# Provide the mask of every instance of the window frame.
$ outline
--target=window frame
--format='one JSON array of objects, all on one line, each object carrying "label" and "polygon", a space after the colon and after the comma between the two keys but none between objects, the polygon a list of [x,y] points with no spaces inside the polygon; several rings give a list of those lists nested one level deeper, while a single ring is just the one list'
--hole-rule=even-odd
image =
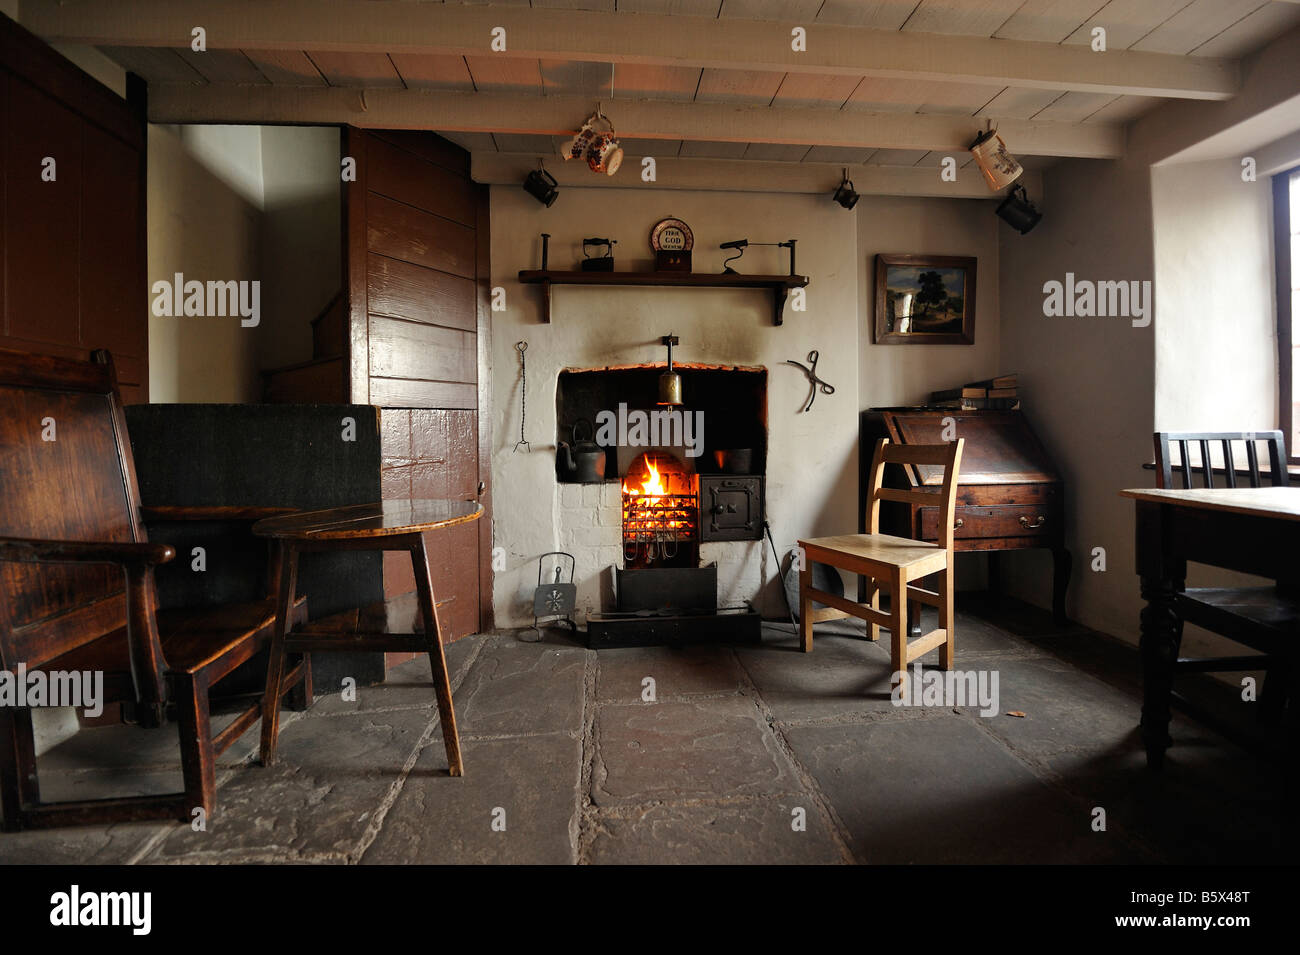
[{"label": "window frame", "polygon": [[1292,413],[1293,401],[1297,397],[1293,392],[1293,324],[1291,263],[1292,259],[1290,209],[1290,193],[1292,180],[1300,177],[1300,164],[1274,174],[1272,178],[1274,234],[1274,260],[1276,280],[1276,306],[1278,353],[1278,414],[1279,426],[1286,439],[1288,464],[1300,464],[1300,442],[1293,440],[1295,422]]}]

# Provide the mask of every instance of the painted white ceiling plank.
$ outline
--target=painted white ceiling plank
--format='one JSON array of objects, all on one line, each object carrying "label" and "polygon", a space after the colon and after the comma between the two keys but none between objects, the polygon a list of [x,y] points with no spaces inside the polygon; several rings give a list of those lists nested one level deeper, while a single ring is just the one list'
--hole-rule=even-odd
[{"label": "painted white ceiling plank", "polygon": [[1276,37],[1300,24],[1300,3],[1276,2],[1263,6],[1189,52],[1193,56],[1236,57],[1245,55],[1263,46]]},{"label": "painted white ceiling plank", "polygon": [[403,88],[402,79],[387,55],[382,53],[322,51],[308,50],[307,54],[331,86],[376,88]]},{"label": "painted white ceiling plank", "polygon": [[862,80],[858,77],[823,74],[791,73],[786,73],[771,103],[776,106],[805,106],[840,107],[844,105]]},{"label": "painted white ceiling plank", "polygon": [[692,101],[699,85],[702,69],[695,67],[678,67],[642,64],[619,63],[614,65],[613,95],[627,97],[676,101]]},{"label": "painted white ceiling plank", "polygon": [[206,79],[212,83],[237,83],[259,85],[268,85],[269,81],[249,58],[240,51],[216,50],[197,52],[187,48],[176,52]]},{"label": "painted white ceiling plank", "polygon": [[826,0],[817,15],[817,22],[823,24],[864,27],[879,30],[896,31],[902,28],[917,5],[918,0]]},{"label": "painted white ceiling plank", "polygon": [[1089,46],[1092,41],[1092,30],[1096,27],[1103,27],[1106,31],[1106,43],[1108,51],[1126,50],[1189,4],[1193,0],[1111,0],[1068,37],[1066,44]]},{"label": "painted white ceiling plank", "polygon": [[1083,123],[1126,123],[1156,107],[1163,101],[1158,98],[1151,97],[1121,96],[1101,108],[1084,119]]},{"label": "painted white ceiling plank", "polygon": [[417,89],[458,90],[469,92],[474,90],[473,81],[464,58],[456,55],[393,54],[390,59],[408,88]]},{"label": "painted white ceiling plank", "polygon": [[1194,0],[1133,45],[1130,49],[1137,51],[1171,54],[1186,54],[1252,13],[1268,4],[1268,0]]},{"label": "painted white ceiling plank", "polygon": [[993,35],[1000,38],[1030,41],[1060,43],[1076,31],[1086,21],[1106,6],[1106,0],[1027,0]]},{"label": "painted white ceiling plank", "polygon": [[285,85],[323,86],[327,83],[310,59],[302,51],[280,50],[244,50],[245,55],[272,84]]},{"label": "painted white ceiling plank", "polygon": [[142,77],[151,85],[158,83],[181,83],[204,84],[206,79],[179,55],[179,50],[163,48],[125,47],[104,46],[100,48],[103,53],[124,68]]},{"label": "painted white ceiling plank", "polygon": [[1080,122],[1118,98],[1107,94],[1083,93],[1067,92],[1030,118],[1039,121]]},{"label": "painted white ceiling plank", "polygon": [[726,70],[705,68],[702,73],[695,99],[698,103],[729,103],[747,105],[767,105],[771,103],[781,85],[785,74],[780,72],[763,72],[739,70]]},{"label": "painted white ceiling plank", "polygon": [[903,26],[902,31],[913,32],[990,37],[1021,7],[1025,0],[922,0]]},{"label": "painted white ceiling plank", "polygon": [[596,99],[608,99],[611,95],[611,85],[615,68],[613,64],[563,60],[552,60],[542,59],[539,64],[544,92],[549,95],[583,95]]},{"label": "painted white ceiling plank", "polygon": [[534,94],[544,91],[539,61],[535,59],[501,58],[488,55],[466,57],[466,61],[476,89],[481,92],[522,93]]},{"label": "painted white ceiling plank", "polygon": [[978,111],[976,115],[1001,118],[1028,119],[1046,108],[1063,94],[1056,91],[1048,91],[1032,89],[1007,88],[986,104]]}]

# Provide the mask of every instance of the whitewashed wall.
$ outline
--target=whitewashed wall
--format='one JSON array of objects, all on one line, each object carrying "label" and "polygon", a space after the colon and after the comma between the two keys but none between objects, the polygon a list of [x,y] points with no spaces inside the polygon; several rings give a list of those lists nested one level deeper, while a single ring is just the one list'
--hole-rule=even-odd
[{"label": "whitewashed wall", "polygon": [[[576,547],[582,560],[578,572],[580,609],[599,607],[602,597],[601,569],[618,558],[617,484],[604,489],[557,485],[554,472],[556,379],[560,369],[663,361],[659,337],[672,332],[682,339],[673,356],[681,361],[757,365],[768,368],[767,512],[779,550],[786,551],[799,536],[846,531],[856,524],[859,321],[855,215],[836,207],[827,196],[764,195],[566,188],[549,210],[516,187],[492,187],[492,283],[506,290],[507,311],[493,314],[494,543],[505,549],[507,568],[495,577],[495,609],[499,627],[529,624],[539,553]],[[552,325],[539,324],[541,290],[516,282],[519,269],[540,267],[540,232],[552,233],[550,266],[576,268],[584,235],[617,238],[616,263],[619,270],[651,268],[648,232],[655,221],[670,214],[685,219],[695,232],[695,272],[721,272],[723,257],[718,243],[739,237],[761,242],[798,238],[798,272],[810,276],[807,312],[787,310],[785,326],[772,326],[770,295],[759,290],[726,290],[562,287],[554,290]],[[764,613],[782,614],[770,551],[754,542],[704,545],[702,561],[719,560],[719,599],[724,605],[759,596]],[[811,414],[799,414],[807,393],[807,378],[783,360],[801,360],[813,348],[821,350],[820,375],[837,387],[835,396],[820,395]],[[518,437],[520,397],[516,340],[528,340],[528,454],[512,452]],[[738,263],[741,272],[785,272],[785,250],[753,248]]]}]

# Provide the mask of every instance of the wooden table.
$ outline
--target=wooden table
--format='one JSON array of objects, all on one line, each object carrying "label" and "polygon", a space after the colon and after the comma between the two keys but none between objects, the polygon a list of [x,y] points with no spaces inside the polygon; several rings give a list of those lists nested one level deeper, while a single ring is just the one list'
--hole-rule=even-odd
[{"label": "wooden table", "polygon": [[[428,557],[431,534],[438,529],[474,521],[482,515],[482,506],[472,501],[430,500],[398,500],[298,513],[264,519],[253,526],[254,534],[272,539],[275,545],[278,600],[262,719],[261,756],[263,766],[274,763],[277,740],[280,691],[287,654],[332,651],[428,652],[451,776],[462,776],[463,766]],[[423,632],[392,633],[388,627],[372,630],[359,629],[368,616],[359,614],[357,629],[307,625],[288,633],[289,610],[294,596],[299,553],[331,550],[405,550],[411,553]]]},{"label": "wooden table", "polygon": [[[1288,487],[1208,489],[1126,489],[1119,493],[1136,501],[1137,568],[1146,605],[1141,614],[1140,650],[1144,675],[1142,733],[1149,765],[1158,768],[1171,741],[1168,731],[1173,670],[1181,642],[1182,623],[1175,605],[1175,594],[1183,590],[1188,560],[1276,580],[1282,592],[1300,592],[1300,488]],[[1289,736],[1294,747],[1296,699],[1291,699]],[[1294,774],[1294,758],[1288,772]]]}]

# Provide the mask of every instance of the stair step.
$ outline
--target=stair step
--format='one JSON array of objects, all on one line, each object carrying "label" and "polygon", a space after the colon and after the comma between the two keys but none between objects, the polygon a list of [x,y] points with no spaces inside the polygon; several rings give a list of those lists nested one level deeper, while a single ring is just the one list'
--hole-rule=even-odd
[{"label": "stair step", "polygon": [[263,400],[268,403],[295,403],[300,404],[347,403],[347,389],[345,384],[346,368],[342,356],[314,360],[263,372]]},{"label": "stair step", "polygon": [[312,322],[313,358],[322,359],[340,357],[346,354],[347,317],[348,313],[342,292],[339,292]]}]

